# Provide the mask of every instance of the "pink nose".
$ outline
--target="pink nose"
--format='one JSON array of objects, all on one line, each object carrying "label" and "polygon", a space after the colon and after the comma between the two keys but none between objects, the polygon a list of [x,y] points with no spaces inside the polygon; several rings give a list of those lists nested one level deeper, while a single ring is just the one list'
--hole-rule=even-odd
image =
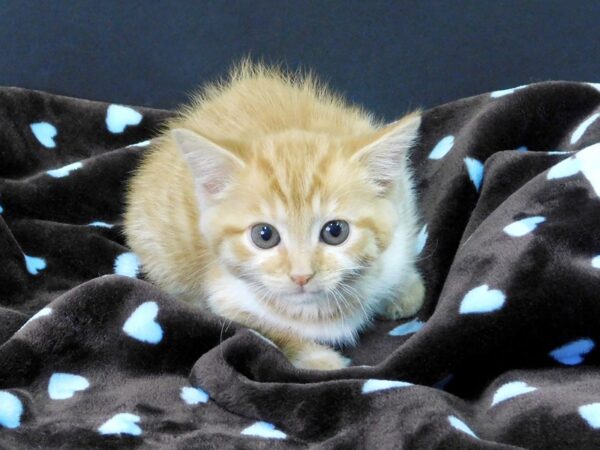
[{"label": "pink nose", "polygon": [[309,280],[313,277],[314,273],[310,274],[302,275],[290,275],[291,279],[297,284],[300,286],[303,286],[307,284]]}]

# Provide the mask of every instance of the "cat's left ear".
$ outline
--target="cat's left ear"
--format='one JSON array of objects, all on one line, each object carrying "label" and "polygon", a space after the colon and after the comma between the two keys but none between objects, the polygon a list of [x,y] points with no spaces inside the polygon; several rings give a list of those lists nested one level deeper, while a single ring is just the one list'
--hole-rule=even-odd
[{"label": "cat's left ear", "polygon": [[416,141],[421,120],[421,113],[417,111],[407,115],[401,119],[382,128],[375,133],[375,139],[352,156],[352,160],[358,161],[366,167],[371,181],[385,190],[406,173],[407,152]]},{"label": "cat's left ear", "polygon": [[206,138],[189,130],[183,129],[173,129],[171,134],[177,147],[187,162],[195,179],[197,193],[201,208],[209,207],[231,181],[235,172],[245,167],[245,163],[232,153]]}]

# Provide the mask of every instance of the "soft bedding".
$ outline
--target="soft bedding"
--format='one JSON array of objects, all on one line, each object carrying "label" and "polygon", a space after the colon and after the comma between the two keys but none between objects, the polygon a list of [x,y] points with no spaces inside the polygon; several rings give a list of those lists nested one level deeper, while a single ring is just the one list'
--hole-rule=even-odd
[{"label": "soft bedding", "polygon": [[426,304],[416,318],[399,322],[375,321],[356,347],[343,349],[353,366],[340,371],[317,372],[294,369],[275,346],[258,334],[173,298],[144,280],[136,256],[127,249],[122,232],[123,198],[126,184],[152,138],[170,112],[87,101],[16,88],[0,88],[0,448],[309,448],[500,449],[507,448],[588,449],[600,446],[600,86],[586,83],[545,82],[459,100],[425,111],[419,144],[410,152],[424,222],[419,237],[419,266],[427,285]]}]

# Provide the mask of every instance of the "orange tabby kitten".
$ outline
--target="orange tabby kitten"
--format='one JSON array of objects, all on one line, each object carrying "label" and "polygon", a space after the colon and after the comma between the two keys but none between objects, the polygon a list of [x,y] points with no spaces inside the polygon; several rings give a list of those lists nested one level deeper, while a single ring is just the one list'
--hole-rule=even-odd
[{"label": "orange tabby kitten", "polygon": [[416,139],[421,115],[415,112],[387,126],[376,123],[370,114],[341,100],[308,75],[288,74],[277,69],[244,61],[233,70],[228,81],[208,86],[152,143],[152,148],[131,180],[124,225],[129,245],[140,258],[146,275],[169,293],[259,331],[274,341],[297,368],[340,369],[350,362],[326,344],[354,343],[360,330],[370,323],[375,313],[391,319],[413,316],[423,303],[424,286],[415,268],[417,217],[406,153]]}]

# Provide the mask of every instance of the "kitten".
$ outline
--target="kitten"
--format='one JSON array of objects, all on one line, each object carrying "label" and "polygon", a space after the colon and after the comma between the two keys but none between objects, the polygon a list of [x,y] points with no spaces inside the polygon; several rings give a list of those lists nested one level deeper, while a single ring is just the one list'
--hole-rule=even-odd
[{"label": "kitten", "polygon": [[138,256],[149,279],[173,295],[256,330],[273,340],[296,367],[322,370],[343,368],[349,361],[326,344],[355,343],[359,331],[367,326],[376,313],[393,320],[414,315],[423,303],[424,286],[414,264],[418,219],[406,153],[416,139],[421,118],[418,111],[384,127],[368,113],[331,93],[311,75],[292,74],[246,60],[233,69],[228,80],[206,87],[180,115],[169,122],[132,178],[127,197],[125,230],[129,245]]}]

